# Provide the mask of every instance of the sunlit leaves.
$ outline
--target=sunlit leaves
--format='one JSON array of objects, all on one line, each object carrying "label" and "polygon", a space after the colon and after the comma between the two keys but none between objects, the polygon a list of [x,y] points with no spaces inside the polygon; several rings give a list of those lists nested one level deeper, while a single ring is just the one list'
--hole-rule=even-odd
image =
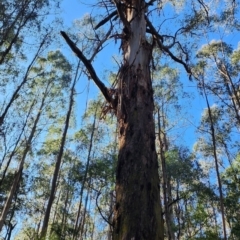
[{"label": "sunlit leaves", "polygon": [[232,53],[232,48],[227,44],[226,43],[219,40],[212,40],[209,44],[203,45],[201,49],[198,51],[197,56],[197,57],[201,58],[202,57],[208,58],[212,57],[216,57],[220,54],[224,54],[223,53],[228,55]]},{"label": "sunlit leaves", "polygon": [[240,63],[240,44],[239,44],[237,49],[233,51],[232,55],[231,56],[231,61],[233,65],[234,63],[234,65],[239,67]]}]

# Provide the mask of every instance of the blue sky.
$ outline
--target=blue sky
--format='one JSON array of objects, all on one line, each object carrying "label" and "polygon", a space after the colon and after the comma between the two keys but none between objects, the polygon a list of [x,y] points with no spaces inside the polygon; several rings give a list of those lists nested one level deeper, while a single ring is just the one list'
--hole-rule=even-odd
[{"label": "blue sky", "polygon": [[[185,142],[191,148],[193,143],[195,140],[194,128],[195,129],[194,125],[197,125],[197,121],[200,117],[201,111],[203,108],[203,103],[201,97],[196,93],[195,89],[196,87],[194,83],[189,81],[186,75],[184,74],[183,78],[187,78],[184,82],[184,87],[186,91],[192,92],[193,95],[195,95],[193,102],[195,106],[193,111],[191,111],[191,118],[188,117],[189,121],[185,123],[190,125],[185,129],[178,128],[177,130],[179,138],[179,142]],[[67,27],[71,26],[74,20],[79,19],[84,15],[92,12],[91,6],[86,4],[81,3],[81,1],[77,0],[64,0],[62,4],[63,10],[64,25]],[[113,62],[112,55],[113,51],[119,54],[118,48],[113,44],[105,49],[103,53],[100,53],[96,60],[93,64],[100,78],[107,84],[106,79],[103,79],[104,74],[105,70],[111,70],[113,66]],[[91,79],[90,82],[84,77],[82,77],[78,86],[78,92],[84,92],[78,96],[77,104],[80,112],[82,112],[85,110],[86,102],[87,98],[90,99],[96,96],[99,92],[99,91]],[[90,90],[89,94],[87,93],[88,89],[88,84]],[[189,104],[188,107],[194,107]],[[69,54],[71,51],[69,48]]]},{"label": "blue sky", "polygon": [[[186,74],[181,74],[181,79],[184,85],[184,90],[187,92],[191,92],[193,98],[187,102],[185,106],[188,113],[185,120],[188,127],[176,129],[173,135],[176,133],[177,141],[182,143],[182,144],[191,148],[196,140],[196,134],[195,132],[202,114],[203,109],[206,108],[206,104],[201,95],[197,92],[196,85],[194,81],[190,82]],[[79,0],[64,0],[61,5],[64,28],[63,31],[67,31],[67,28],[72,26],[73,21],[82,17],[84,14],[91,13],[92,9],[91,6],[83,3]],[[96,97],[99,92],[98,88],[95,85],[90,79],[90,81],[85,77],[81,77],[81,78],[78,84],[77,91],[79,94],[77,98],[78,117],[80,117],[84,112],[86,105],[86,101]],[[99,54],[96,61],[93,62],[93,65],[102,81],[107,85],[107,79],[104,79],[105,70],[112,70],[114,65],[113,63],[112,54],[119,54],[118,45],[114,45],[112,40],[111,43],[103,52]],[[76,55],[71,54],[73,53],[62,38],[62,41],[64,52],[68,54],[69,59],[77,61]],[[237,43],[240,38],[239,34],[235,34],[228,37],[230,42],[236,47]],[[178,65],[174,65],[177,66],[184,72],[183,68]],[[86,2],[94,2],[94,0]],[[88,91],[88,86],[89,88],[89,94]],[[167,11],[165,16],[167,16]],[[211,100],[211,105],[213,102]],[[115,67],[116,70],[116,64]]]},{"label": "blue sky", "polygon": [[[178,67],[181,73],[180,77],[182,82],[184,86],[184,91],[191,93],[193,97],[188,102],[184,103],[187,111],[187,113],[185,121],[188,126],[181,129],[181,127],[175,130],[179,138],[178,141],[191,148],[196,140],[196,128],[199,124],[203,109],[206,108],[206,103],[202,96],[198,93],[196,84],[194,81],[190,81],[185,73],[184,74],[185,70],[178,64],[173,65]],[[83,3],[83,1],[77,0],[64,0],[62,4],[63,14],[63,18],[64,24],[66,28],[71,26],[74,20],[82,18],[85,14],[89,13],[90,14],[93,10],[90,4],[95,2],[97,2],[93,0]],[[118,45],[114,45],[112,40],[111,44],[101,52],[97,58],[93,63],[94,68],[95,68],[98,75],[105,84],[108,85],[107,80],[108,79],[104,79],[105,71],[108,70],[112,70],[114,65],[112,55],[119,53]],[[81,77],[80,81],[78,85],[78,92],[80,93],[77,100],[77,104],[79,109],[79,116],[85,109],[86,101],[96,97],[99,91],[93,82],[86,79],[86,77]],[[164,11],[160,13],[159,19],[163,18],[167,18],[173,14],[173,9],[171,5],[167,4]],[[232,43],[234,48],[236,49],[239,37],[239,34],[232,35],[226,36],[224,34],[224,38],[228,40],[228,42]],[[176,26],[172,25],[168,26],[165,22],[162,28],[171,29],[174,33]],[[219,39],[222,33],[219,29],[219,35],[212,35],[210,40],[208,38],[209,43],[212,39]],[[64,50],[71,54],[71,50],[65,45]],[[207,44],[207,38],[203,37],[202,44]],[[211,106],[214,102],[210,97],[210,104]],[[75,58],[75,56],[71,55],[71,58]],[[227,32],[227,29],[223,30]],[[64,40],[62,44],[65,44]],[[96,13],[96,8],[94,10]],[[116,63],[115,68],[116,70]]]}]

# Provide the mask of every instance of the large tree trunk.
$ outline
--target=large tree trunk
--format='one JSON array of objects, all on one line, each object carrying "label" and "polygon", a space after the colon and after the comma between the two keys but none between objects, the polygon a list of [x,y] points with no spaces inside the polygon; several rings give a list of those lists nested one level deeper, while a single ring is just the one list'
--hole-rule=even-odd
[{"label": "large tree trunk", "polygon": [[155,146],[155,131],[153,113],[154,108],[152,84],[150,74],[149,63],[150,63],[152,47],[146,40],[146,23],[144,15],[145,10],[144,1],[140,0],[124,1],[126,5],[123,18],[125,17],[125,27],[124,32],[126,35],[122,43],[124,58],[124,63],[120,71],[119,77],[118,108],[119,140],[119,153],[116,180],[116,198],[113,240],[129,240],[131,239],[140,240],[144,239],[151,240],[163,239],[163,226],[161,214],[158,166],[157,156]]},{"label": "large tree trunk", "polygon": [[[61,34],[73,51],[84,64],[87,69],[89,74],[102,93],[105,98],[112,108],[117,110],[117,114],[119,131],[119,150],[118,163],[116,177],[116,202],[114,211],[113,232],[113,240],[163,240],[163,223],[161,214],[160,197],[160,193],[157,156],[155,146],[155,130],[153,114],[154,106],[152,84],[150,74],[150,63],[152,52],[152,46],[146,40],[145,0],[124,0],[126,1],[113,0],[116,5],[118,14],[124,26],[122,35],[123,63],[118,76],[118,90],[108,88],[101,81],[97,75],[91,63],[65,32],[61,31]],[[148,20],[148,24],[157,38],[158,34]],[[107,20],[103,20],[96,28],[102,25]],[[162,42],[156,40],[160,47]],[[112,96],[111,91],[113,91],[116,96]],[[173,56],[177,60],[182,63],[183,62]]]}]

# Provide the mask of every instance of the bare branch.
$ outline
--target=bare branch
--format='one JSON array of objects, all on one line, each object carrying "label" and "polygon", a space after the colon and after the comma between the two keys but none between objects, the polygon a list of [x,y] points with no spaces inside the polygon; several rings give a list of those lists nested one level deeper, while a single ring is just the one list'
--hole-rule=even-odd
[{"label": "bare branch", "polygon": [[106,222],[112,227],[113,227],[113,224],[109,221],[110,220],[106,218],[102,213],[101,209],[98,204],[98,199],[101,194],[101,193],[99,190],[97,196],[96,201],[96,205],[101,216],[104,220]]},{"label": "bare branch", "polygon": [[191,70],[187,64],[181,59],[177,58],[170,50],[168,47],[164,46],[162,42],[163,38],[157,31],[152,24],[148,19],[146,16],[147,27],[148,26],[152,34],[160,49],[167,53],[173,60],[183,65],[185,69],[190,75],[192,74]]},{"label": "bare branch", "polygon": [[96,30],[100,27],[106,23],[112,18],[117,15],[118,11],[116,10],[114,11],[98,23],[94,28]]},{"label": "bare branch", "polygon": [[109,90],[99,78],[96,73],[90,61],[86,58],[82,52],[68,36],[64,31],[62,31],[60,32],[63,37],[72,50],[83,63],[87,69],[92,79],[98,87],[104,96],[107,101],[107,102],[112,103],[112,99],[109,93]]},{"label": "bare branch", "polygon": [[151,0],[148,2],[146,2],[147,7],[148,6],[153,5],[153,3],[157,0]]},{"label": "bare branch", "polygon": [[201,0],[198,0],[199,3],[203,8],[206,14],[207,18],[208,24],[210,24],[209,13],[207,5]]}]

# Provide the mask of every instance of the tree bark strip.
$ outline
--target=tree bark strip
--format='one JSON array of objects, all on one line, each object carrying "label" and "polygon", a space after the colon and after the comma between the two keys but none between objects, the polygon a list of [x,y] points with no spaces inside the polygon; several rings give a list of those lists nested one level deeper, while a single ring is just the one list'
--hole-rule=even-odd
[{"label": "tree bark strip", "polygon": [[122,47],[124,58],[124,63],[120,71],[118,82],[119,93],[117,114],[119,127],[119,152],[116,177],[116,198],[113,239],[118,240],[128,239],[143,240],[151,239],[154,240],[163,240],[163,225],[161,217],[158,165],[155,143],[155,129],[153,115],[154,108],[152,84],[150,74],[150,61],[152,54],[152,48],[146,39],[145,2],[140,0],[133,1],[123,1],[126,7],[124,14],[129,25],[124,25],[130,31],[122,42]]}]

